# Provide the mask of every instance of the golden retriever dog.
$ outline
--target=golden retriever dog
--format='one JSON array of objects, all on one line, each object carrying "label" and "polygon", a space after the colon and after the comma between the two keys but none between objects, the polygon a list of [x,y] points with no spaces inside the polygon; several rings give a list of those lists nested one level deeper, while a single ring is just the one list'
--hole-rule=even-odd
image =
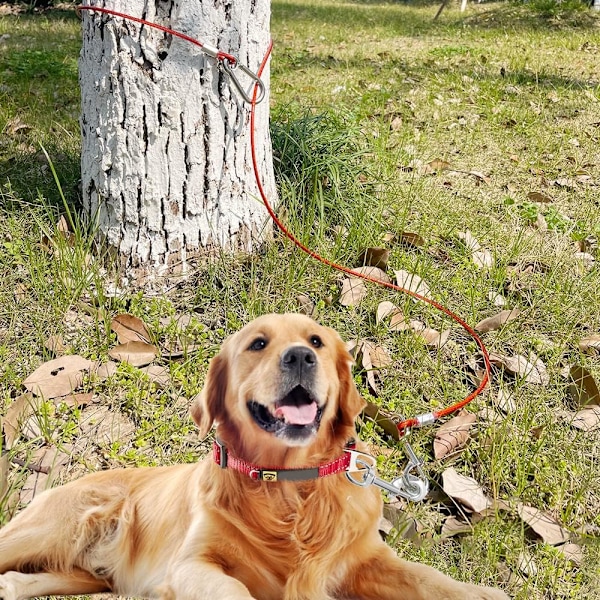
[{"label": "golden retriever dog", "polygon": [[509,597],[495,589],[458,582],[430,567],[401,560],[379,535],[378,522],[383,510],[380,491],[372,486],[361,487],[351,482],[344,472],[351,454],[348,444],[358,439],[354,421],[364,405],[351,377],[351,358],[337,333],[299,314],[261,316],[228,339],[210,365],[205,387],[190,409],[203,436],[216,426],[214,454],[199,463],[153,468],[121,469],[94,473],[41,494],[0,531],[0,599],[23,600],[34,596],[88,594],[107,591],[123,595],[174,600],[317,600],[340,599],[386,600],[505,600]]}]

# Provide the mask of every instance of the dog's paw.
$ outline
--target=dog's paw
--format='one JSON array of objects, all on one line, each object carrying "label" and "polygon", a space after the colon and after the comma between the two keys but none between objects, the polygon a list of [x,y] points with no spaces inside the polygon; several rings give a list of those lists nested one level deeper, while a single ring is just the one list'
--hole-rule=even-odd
[{"label": "dog's paw", "polygon": [[15,584],[11,581],[10,577],[10,573],[6,573],[8,574],[0,575],[0,600],[17,600],[18,596]]}]

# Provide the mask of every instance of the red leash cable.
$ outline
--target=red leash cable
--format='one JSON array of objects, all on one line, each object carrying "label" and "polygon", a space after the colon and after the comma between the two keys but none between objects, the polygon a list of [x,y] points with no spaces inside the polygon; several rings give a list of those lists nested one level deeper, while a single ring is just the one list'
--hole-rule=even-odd
[{"label": "red leash cable", "polygon": [[[262,200],[271,218],[283,234],[305,253],[320,262],[341,272],[409,295],[420,301],[431,305],[448,316],[463,327],[474,340],[481,351],[484,359],[485,373],[478,387],[464,399],[441,410],[404,420],[396,425],[402,435],[412,428],[430,424],[466,406],[484,390],[490,378],[491,367],[487,349],[474,329],[460,317],[439,303],[417,293],[394,284],[381,281],[324,258],[306,246],[290,232],[278,217],[269,202],[261,180],[256,154],[255,131],[255,110],[258,102],[257,97],[260,86],[258,82],[253,85],[250,115],[250,137],[253,168],[257,186]],[[139,23],[178,37],[203,49],[206,53],[223,62],[227,61],[232,65],[237,64],[237,57],[202,43],[188,35],[158,24],[109,9],[83,5],[76,8],[77,12],[84,10],[96,11]],[[259,81],[272,52],[273,42],[271,41],[257,72]]]},{"label": "red leash cable", "polygon": [[[336,263],[323,257],[306,246],[288,230],[271,207],[261,181],[256,154],[255,139],[255,114],[257,86],[255,87],[251,105],[250,122],[251,150],[254,173],[260,196],[270,216],[282,233],[304,252],[313,258],[324,264],[344,273],[385,287],[393,290],[405,293],[421,301],[431,305],[448,316],[463,327],[472,337],[480,349],[484,358],[485,368],[485,373],[478,387],[464,399],[441,410],[404,420],[398,423],[397,428],[401,434],[413,427],[418,427],[432,423],[462,408],[468,404],[483,391],[489,381],[491,367],[487,350],[481,339],[472,327],[457,315],[439,303],[410,290],[401,287],[392,283],[384,282]],[[272,51],[273,42],[271,41],[261,64],[257,72],[259,78],[262,74]]]}]

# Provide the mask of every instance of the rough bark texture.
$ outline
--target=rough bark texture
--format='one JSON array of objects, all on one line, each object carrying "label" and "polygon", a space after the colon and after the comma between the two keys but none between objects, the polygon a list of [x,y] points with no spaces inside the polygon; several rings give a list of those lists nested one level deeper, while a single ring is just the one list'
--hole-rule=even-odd
[{"label": "rough bark texture", "polygon": [[[265,227],[268,215],[258,198],[252,167],[249,139],[249,109],[215,59],[207,56],[195,45],[152,28],[92,11],[83,11],[83,45],[80,60],[80,80],[82,95],[82,181],[84,206],[98,221],[100,234],[110,246],[117,249],[122,265],[157,273],[175,261],[184,264],[192,252],[205,248],[252,249]],[[269,43],[270,0],[97,0],[93,5],[108,8],[170,27],[236,56],[241,63],[256,72]],[[259,163],[269,194],[275,193],[268,123],[269,93],[257,109]],[[250,88],[250,81],[237,71],[238,77]],[[268,92],[269,77],[267,68],[263,77]]]}]

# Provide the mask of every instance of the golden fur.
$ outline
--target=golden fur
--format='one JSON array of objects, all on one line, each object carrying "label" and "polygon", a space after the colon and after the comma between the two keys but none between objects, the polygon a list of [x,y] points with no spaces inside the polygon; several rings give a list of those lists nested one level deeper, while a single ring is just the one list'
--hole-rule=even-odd
[{"label": "golden fur", "polygon": [[[497,590],[457,582],[429,567],[401,560],[381,539],[377,527],[383,505],[377,488],[361,488],[348,481],[344,473],[302,482],[258,482],[233,470],[220,468],[210,457],[198,464],[98,472],[41,494],[0,532],[0,599],[15,600],[54,594],[86,594],[104,591],[133,596],[170,599],[225,600],[325,600],[333,598],[371,600],[504,600],[508,596]],[[331,461],[342,454],[345,442],[356,437],[354,422],[363,405],[351,378],[350,358],[338,334],[301,315],[268,315],[255,320],[225,342],[219,355],[211,363],[204,389],[191,408],[203,436],[213,426],[232,454],[254,464],[289,468],[311,466]],[[311,393],[299,403],[316,402],[299,416],[299,409],[277,408],[296,377]],[[277,435],[258,425],[251,414],[249,401],[254,401],[271,428],[278,428]],[[318,406],[318,425],[294,425],[294,421],[309,419]],[[295,372],[298,355],[306,364]],[[289,360],[282,358],[291,347],[295,353]]]}]

